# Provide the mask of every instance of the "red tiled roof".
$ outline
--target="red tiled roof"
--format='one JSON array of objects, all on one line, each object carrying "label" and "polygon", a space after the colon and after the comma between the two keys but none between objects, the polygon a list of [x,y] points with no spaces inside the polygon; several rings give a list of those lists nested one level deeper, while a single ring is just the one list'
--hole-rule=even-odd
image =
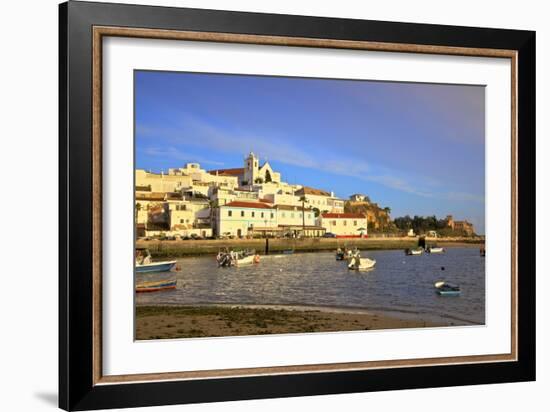
[{"label": "red tiled roof", "polygon": [[166,196],[167,195],[163,192],[137,192],[135,195],[136,200],[159,201],[164,201]]},{"label": "red tiled roof", "polygon": [[343,218],[341,219],[356,218],[362,219],[366,218],[366,216],[362,214],[356,213],[324,213],[320,215],[324,218],[337,218],[335,219]]},{"label": "red tiled roof", "polygon": [[233,207],[246,208],[267,209],[272,209],[272,207],[264,203],[254,202],[234,201],[223,205],[226,206]]},{"label": "red tiled roof", "polygon": [[302,188],[295,192],[295,194],[300,195],[308,195],[306,194],[321,196],[329,196],[330,198],[331,194],[330,193],[323,190],[313,188],[305,186],[302,187]]},{"label": "red tiled roof", "polygon": [[238,176],[244,174],[244,168],[232,168],[230,169],[221,169],[208,171],[209,174],[215,175],[236,176]]},{"label": "red tiled roof", "polygon": [[281,210],[298,211],[302,211],[302,210],[306,211],[310,211],[312,209],[310,208],[302,208],[302,206],[297,206],[281,204],[277,204],[279,205],[275,205],[275,208]]}]

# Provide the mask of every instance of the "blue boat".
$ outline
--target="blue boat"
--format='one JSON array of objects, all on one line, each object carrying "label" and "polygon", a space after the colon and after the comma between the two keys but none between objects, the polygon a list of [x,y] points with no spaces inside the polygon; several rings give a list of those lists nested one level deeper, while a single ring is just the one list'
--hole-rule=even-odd
[{"label": "blue boat", "polygon": [[166,261],[162,262],[157,262],[146,264],[140,264],[142,265],[136,264],[135,269],[136,273],[147,273],[164,272],[168,272],[172,270],[176,265],[176,261]]},{"label": "blue boat", "polygon": [[136,248],[136,256],[135,273],[147,273],[164,272],[168,272],[172,270],[175,266],[177,262],[175,260],[171,261],[152,262],[152,258],[150,253],[148,249],[144,248]]}]

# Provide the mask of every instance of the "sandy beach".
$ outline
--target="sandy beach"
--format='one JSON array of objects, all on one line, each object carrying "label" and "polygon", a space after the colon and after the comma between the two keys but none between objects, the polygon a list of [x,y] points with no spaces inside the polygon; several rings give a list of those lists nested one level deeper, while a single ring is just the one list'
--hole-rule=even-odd
[{"label": "sandy beach", "polygon": [[236,305],[174,306],[137,306],[136,311],[136,339],[141,340],[252,335],[366,330],[393,329],[446,326],[451,324],[438,323],[417,317],[388,315],[364,311],[360,309],[326,308],[292,306]]}]

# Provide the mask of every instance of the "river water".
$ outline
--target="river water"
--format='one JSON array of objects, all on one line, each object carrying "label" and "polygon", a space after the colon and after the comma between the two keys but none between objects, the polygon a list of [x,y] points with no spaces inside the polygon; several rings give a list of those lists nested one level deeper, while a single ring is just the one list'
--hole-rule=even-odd
[{"label": "river water", "polygon": [[[365,272],[349,271],[345,262],[335,261],[335,253],[329,252],[262,256],[259,264],[242,267],[218,268],[214,256],[177,259],[182,271],[175,272],[178,281],[177,290],[136,295],[136,304],[248,304],[317,306],[365,309],[376,312],[394,312],[410,317],[420,316],[426,319],[458,324],[485,324],[485,259],[480,257],[478,248],[447,248],[444,254],[424,254],[417,256],[406,256],[402,250],[380,251],[362,251],[361,256],[376,259],[375,269]],[[458,297],[442,297],[436,294],[433,285],[436,280],[444,280],[461,285],[462,294]],[[137,274],[137,281],[162,279],[175,274]]]}]

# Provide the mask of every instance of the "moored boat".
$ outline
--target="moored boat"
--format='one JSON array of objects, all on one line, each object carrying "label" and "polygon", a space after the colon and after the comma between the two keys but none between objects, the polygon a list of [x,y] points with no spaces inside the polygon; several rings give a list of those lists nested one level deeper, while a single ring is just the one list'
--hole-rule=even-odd
[{"label": "moored boat", "polygon": [[352,257],[348,265],[348,269],[353,270],[361,271],[368,270],[374,268],[375,264],[376,264],[376,260],[367,258],[362,258],[359,256],[356,256]]},{"label": "moored boat", "polygon": [[423,249],[421,248],[417,248],[413,249],[407,248],[409,249],[405,249],[405,254],[408,255],[421,255],[423,251]]},{"label": "moored boat", "polygon": [[171,279],[169,280],[153,281],[137,283],[136,288],[136,293],[145,293],[161,291],[165,290],[176,289],[177,283],[177,279]]},{"label": "moored boat", "polygon": [[146,273],[165,272],[169,272],[175,267],[177,262],[175,260],[169,261],[165,261],[153,262],[151,255],[148,249],[144,248],[136,248],[136,256],[135,273]]},{"label": "moored boat", "polygon": [[253,250],[246,250],[244,251],[220,251],[216,258],[219,267],[241,266],[246,265],[252,264],[256,264],[260,262],[260,256]]},{"label": "moored boat", "polygon": [[426,250],[427,253],[432,253],[430,254],[439,253],[443,253],[445,252],[444,248],[440,247],[428,247]]},{"label": "moored boat", "polygon": [[435,282],[434,287],[436,288],[436,292],[440,295],[443,296],[458,296],[462,293],[461,292],[459,285],[455,285],[447,282],[445,281],[437,281],[439,282]]}]

